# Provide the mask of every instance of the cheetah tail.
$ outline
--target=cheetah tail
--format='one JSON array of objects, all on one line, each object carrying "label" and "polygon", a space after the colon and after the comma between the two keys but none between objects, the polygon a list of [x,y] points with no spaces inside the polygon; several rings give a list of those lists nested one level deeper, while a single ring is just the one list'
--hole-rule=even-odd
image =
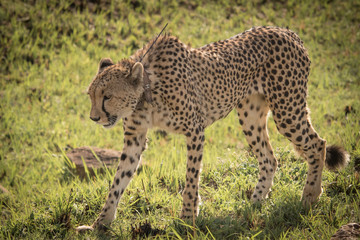
[{"label": "cheetah tail", "polygon": [[342,147],[335,145],[333,145],[326,148],[326,157],[325,164],[327,168],[331,171],[336,171],[334,170],[340,169],[346,166],[349,161],[350,157],[350,156]]}]

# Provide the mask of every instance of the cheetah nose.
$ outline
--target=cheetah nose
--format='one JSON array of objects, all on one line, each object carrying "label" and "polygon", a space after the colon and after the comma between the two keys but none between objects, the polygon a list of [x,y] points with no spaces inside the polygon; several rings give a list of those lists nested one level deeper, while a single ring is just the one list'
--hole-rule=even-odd
[{"label": "cheetah nose", "polygon": [[90,119],[96,122],[100,120],[100,117],[95,118],[97,117],[91,117],[90,115]]}]

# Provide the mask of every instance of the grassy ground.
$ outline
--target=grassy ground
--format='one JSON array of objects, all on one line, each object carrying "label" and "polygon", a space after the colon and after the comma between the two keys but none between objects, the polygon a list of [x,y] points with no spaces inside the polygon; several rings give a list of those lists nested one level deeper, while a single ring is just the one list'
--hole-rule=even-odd
[{"label": "grassy ground", "polygon": [[[360,75],[359,71],[360,37],[360,5],[358,1],[267,1],[179,1],[133,0],[115,2],[87,3],[83,1],[40,1],[36,3],[4,0],[0,4],[0,47],[1,53],[0,76],[0,184],[9,191],[0,194],[0,239],[37,239],[134,238],[146,237],[138,227],[148,222],[154,231],[148,231],[150,238],[241,239],[328,239],[339,226],[351,222],[360,222],[360,181],[359,177],[360,147]],[[127,57],[153,37],[168,21],[169,25],[166,31],[197,47],[213,41],[227,38],[257,25],[288,26],[300,35],[309,51],[312,61],[308,100],[312,113],[312,121],[319,134],[330,143],[343,145],[351,154],[351,162],[345,170],[336,173],[324,172],[323,179],[324,192],[319,202],[308,212],[299,203],[307,167],[294,152],[288,141],[278,134],[271,117],[269,123],[271,141],[280,164],[271,196],[260,206],[253,206],[247,198],[257,180],[257,161],[249,151],[234,111],[226,118],[207,129],[200,194],[202,198],[201,212],[193,227],[177,218],[181,208],[181,191],[184,185],[186,157],[184,138],[176,135],[158,136],[154,130],[149,133],[149,146],[143,157],[143,166],[126,191],[119,205],[117,217],[108,235],[87,234],[76,235],[74,229],[77,225],[93,223],[103,204],[115,169],[110,169],[108,173],[82,180],[75,176],[65,160],[64,153],[70,148],[88,145],[122,150],[122,124],[108,132],[89,121],[90,101],[84,91],[96,72],[99,59],[110,56],[114,61]],[[353,111],[344,111],[347,106]]]}]

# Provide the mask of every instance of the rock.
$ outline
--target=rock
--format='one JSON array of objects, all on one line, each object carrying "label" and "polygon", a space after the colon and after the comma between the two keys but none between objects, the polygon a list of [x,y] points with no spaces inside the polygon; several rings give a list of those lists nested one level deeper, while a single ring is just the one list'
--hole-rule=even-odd
[{"label": "rock", "polygon": [[342,239],[353,240],[360,239],[360,224],[358,223],[351,223],[344,225],[332,236],[330,240],[338,240]]},{"label": "rock", "polygon": [[[96,147],[92,147],[84,146],[86,147],[81,147],[73,149],[70,152],[66,154],[69,159],[75,164],[77,173],[81,178],[85,178],[86,174],[85,167],[83,162],[85,162],[87,168],[89,172],[89,176],[94,176],[94,170],[97,169],[101,173],[105,172],[105,167],[110,168],[114,167],[118,164],[120,156],[121,156],[121,152],[115,150],[107,149],[103,149]],[[97,159],[93,153],[99,158]]]}]

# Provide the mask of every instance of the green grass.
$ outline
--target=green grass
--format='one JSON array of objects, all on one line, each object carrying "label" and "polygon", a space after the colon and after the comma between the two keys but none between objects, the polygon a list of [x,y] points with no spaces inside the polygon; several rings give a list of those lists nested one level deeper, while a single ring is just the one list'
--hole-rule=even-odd
[{"label": "green grass", "polygon": [[[36,4],[5,0],[0,2],[0,46],[1,54],[0,77],[0,184],[10,192],[0,194],[0,239],[57,239],[114,238],[127,239],[133,236],[132,226],[147,223],[159,230],[157,235],[149,238],[242,239],[328,239],[339,226],[351,222],[360,222],[360,182],[358,170],[360,154],[360,32],[360,4],[356,1],[258,1],[177,1],[135,0],[87,4],[83,1],[41,1]],[[319,202],[309,210],[304,209],[299,202],[308,167],[294,152],[289,142],[278,133],[271,117],[268,122],[271,141],[280,164],[270,197],[260,205],[252,205],[247,196],[257,182],[257,160],[250,153],[234,111],[225,119],[214,124],[207,131],[200,193],[202,198],[200,215],[192,229],[192,223],[185,223],[177,218],[181,209],[181,192],[185,179],[186,151],[184,137],[171,134],[164,138],[150,130],[148,150],[143,153],[143,166],[127,189],[119,205],[117,217],[108,236],[93,232],[76,236],[75,227],[84,224],[91,224],[100,212],[115,170],[83,180],[72,174],[63,154],[71,147],[92,146],[121,150],[123,137],[121,123],[114,129],[107,131],[89,121],[90,101],[84,92],[97,70],[99,59],[109,57],[116,61],[129,56],[158,33],[166,23],[170,23],[166,31],[195,47],[232,36],[256,25],[287,26],[298,33],[308,49],[312,62],[308,100],[314,127],[328,143],[343,145],[351,153],[351,162],[345,170],[335,173],[325,171],[323,175],[324,192]],[[354,111],[346,115],[344,109],[350,105]]]}]

